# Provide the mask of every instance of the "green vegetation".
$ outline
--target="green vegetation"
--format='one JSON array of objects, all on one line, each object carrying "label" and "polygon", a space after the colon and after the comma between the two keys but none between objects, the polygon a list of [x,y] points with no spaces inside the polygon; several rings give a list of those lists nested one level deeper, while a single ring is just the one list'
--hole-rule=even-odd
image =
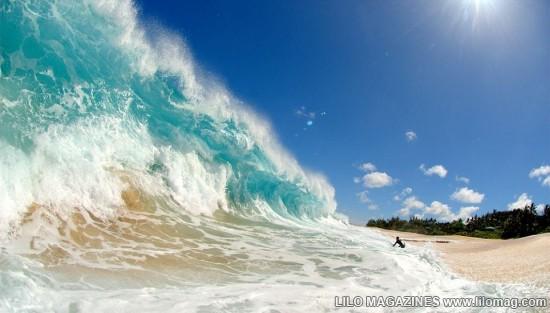
[{"label": "green vegetation", "polygon": [[460,219],[449,222],[438,222],[434,218],[427,219],[411,218],[407,221],[397,217],[393,217],[389,219],[370,219],[365,226],[431,235],[460,235],[484,238],[500,239],[517,238],[544,232],[550,232],[550,205],[546,205],[541,215],[537,214],[535,205],[531,204],[523,209],[517,209],[510,211],[495,211],[483,215],[479,217],[477,215],[464,221]]}]

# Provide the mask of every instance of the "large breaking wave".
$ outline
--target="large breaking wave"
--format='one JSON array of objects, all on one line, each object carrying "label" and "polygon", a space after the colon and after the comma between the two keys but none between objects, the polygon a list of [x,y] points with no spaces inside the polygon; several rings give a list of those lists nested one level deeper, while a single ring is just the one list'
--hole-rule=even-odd
[{"label": "large breaking wave", "polygon": [[103,0],[78,2],[65,0],[0,0],[0,241],[2,248],[0,255],[0,311],[17,312],[317,312],[334,310],[334,296],[343,295],[479,295],[516,295],[528,290],[523,287],[467,282],[448,272],[429,249],[411,248],[405,252],[392,250],[384,238],[368,230],[347,225],[335,211],[334,190],[322,176],[304,170],[278,143],[269,124],[196,68],[182,40],[163,30],[146,31],[138,22],[136,10],[131,1]]},{"label": "large breaking wave", "polygon": [[123,194],[130,186],[149,196],[158,196],[191,213],[212,215],[217,209],[241,215],[273,215],[298,218],[316,218],[330,215],[335,211],[334,190],[322,177],[302,170],[295,160],[278,144],[268,124],[248,110],[220,86],[200,78],[183,43],[173,36],[157,31],[154,39],[149,39],[136,21],[136,11],[129,1],[105,1],[78,3],[72,1],[2,2],[2,76],[0,82],[0,142],[2,179],[0,183],[3,228],[16,225],[30,205],[44,206],[64,214],[76,209],[87,210],[100,217],[109,217],[125,206]]}]

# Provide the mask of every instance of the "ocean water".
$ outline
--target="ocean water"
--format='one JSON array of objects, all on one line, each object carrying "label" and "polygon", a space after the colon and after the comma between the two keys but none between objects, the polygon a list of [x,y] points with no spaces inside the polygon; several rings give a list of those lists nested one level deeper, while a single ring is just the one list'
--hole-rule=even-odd
[{"label": "ocean water", "polygon": [[[394,249],[389,241],[375,232],[348,224],[345,217],[337,213],[334,190],[323,176],[303,169],[279,144],[269,124],[198,68],[180,37],[158,28],[151,30],[141,24],[132,1],[0,0],[0,312],[343,312],[366,309],[335,308],[335,296],[426,295],[445,297],[474,296],[534,296],[543,292],[531,286],[476,283],[459,278],[444,267],[430,247]],[[368,312],[434,312],[432,308],[376,308]],[[463,312],[496,312],[495,308],[469,308]]]}]

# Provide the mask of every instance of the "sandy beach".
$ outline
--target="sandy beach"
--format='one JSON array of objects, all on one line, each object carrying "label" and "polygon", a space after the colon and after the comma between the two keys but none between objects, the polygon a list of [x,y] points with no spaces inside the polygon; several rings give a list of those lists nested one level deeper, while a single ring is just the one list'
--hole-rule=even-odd
[{"label": "sandy beach", "polygon": [[496,239],[485,239],[461,236],[432,236],[374,228],[369,228],[383,234],[393,239],[398,236],[408,244],[417,246],[430,245],[439,252],[444,262],[456,273],[470,279],[478,281],[513,283],[525,283],[546,286],[550,286],[550,233],[541,234],[517,239],[502,240]]}]

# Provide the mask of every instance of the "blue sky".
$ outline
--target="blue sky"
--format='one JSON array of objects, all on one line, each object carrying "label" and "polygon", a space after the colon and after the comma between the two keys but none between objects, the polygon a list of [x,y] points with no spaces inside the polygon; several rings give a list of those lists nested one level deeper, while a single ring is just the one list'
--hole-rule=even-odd
[{"label": "blue sky", "polygon": [[505,210],[514,201],[531,199],[537,203],[550,203],[550,162],[550,2],[529,0],[352,1],[137,1],[143,21],[149,25],[159,24],[182,35],[200,66],[216,77],[237,96],[271,121],[280,139],[304,167],[323,173],[335,188],[339,211],[349,216],[353,222],[364,223],[367,219],[409,213],[446,219],[494,210]]}]

